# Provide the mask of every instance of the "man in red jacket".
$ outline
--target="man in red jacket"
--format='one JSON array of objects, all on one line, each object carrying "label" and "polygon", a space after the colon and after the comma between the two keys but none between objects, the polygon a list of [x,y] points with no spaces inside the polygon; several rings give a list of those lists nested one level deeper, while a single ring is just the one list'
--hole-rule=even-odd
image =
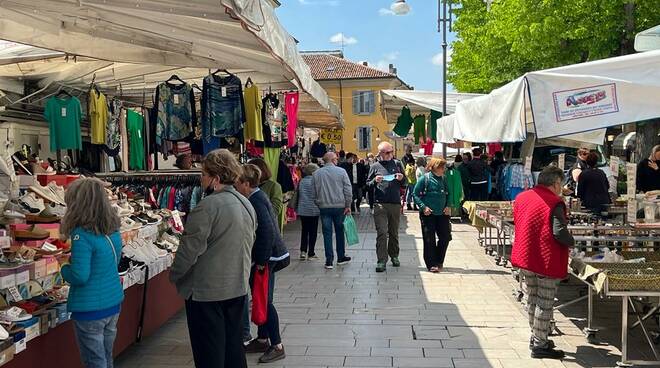
[{"label": "man in red jacket", "polygon": [[515,200],[513,210],[515,229],[515,237],[512,253],[512,265],[521,269],[527,286],[528,296],[527,302],[530,327],[533,331],[530,340],[531,358],[541,358],[560,359],[564,357],[564,352],[555,348],[554,343],[548,339],[553,311],[553,306],[558,282],[567,276],[569,248],[575,243],[567,228],[566,207],[560,196],[564,177],[562,170],[556,167],[547,167],[539,174],[537,186],[518,195]]}]

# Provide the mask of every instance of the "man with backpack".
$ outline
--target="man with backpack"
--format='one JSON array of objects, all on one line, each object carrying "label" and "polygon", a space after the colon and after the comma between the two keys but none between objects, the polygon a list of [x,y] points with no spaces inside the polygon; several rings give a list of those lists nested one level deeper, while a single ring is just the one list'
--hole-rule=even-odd
[{"label": "man with backpack", "polygon": [[400,267],[398,232],[402,206],[401,201],[401,189],[407,187],[407,179],[404,173],[404,169],[400,161],[394,159],[394,147],[388,142],[381,142],[378,147],[380,160],[371,166],[366,184],[374,190],[374,220],[377,232],[376,248],[377,252],[377,260],[376,272],[385,272],[388,255],[394,267]]}]

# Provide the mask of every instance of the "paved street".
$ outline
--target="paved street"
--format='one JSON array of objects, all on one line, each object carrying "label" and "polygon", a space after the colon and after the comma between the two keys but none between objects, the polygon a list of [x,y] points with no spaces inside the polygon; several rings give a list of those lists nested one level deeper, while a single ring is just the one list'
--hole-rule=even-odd
[{"label": "paved street", "polygon": [[[556,313],[558,327],[562,334],[553,338],[559,348],[568,352],[563,362],[530,359],[528,350],[529,332],[523,307],[513,296],[514,281],[509,270],[496,266],[477,244],[475,229],[467,225],[455,224],[444,272],[440,274],[429,274],[422,265],[422,242],[417,214],[407,213],[402,219],[400,231],[402,267],[396,269],[389,265],[386,273],[375,274],[375,233],[371,216],[364,214],[358,220],[361,233],[361,245],[349,248],[348,254],[354,258],[351,264],[325,271],[322,261],[298,261],[299,223],[286,226],[286,240],[292,254],[292,265],[278,274],[275,303],[279,313],[287,359],[262,366],[275,367],[494,367],[613,367],[620,353],[616,347],[606,344],[590,345],[580,332],[585,302],[570,310],[573,320]],[[183,312],[153,336],[118,357],[116,368],[157,367],[194,367]],[[596,321],[611,326],[602,337],[618,346],[618,300],[613,304],[598,305],[598,310],[606,312],[607,320]],[[249,355],[250,367],[256,367],[257,355]],[[317,254],[322,255],[322,240],[320,236]],[[632,346],[642,346],[633,340]]]}]

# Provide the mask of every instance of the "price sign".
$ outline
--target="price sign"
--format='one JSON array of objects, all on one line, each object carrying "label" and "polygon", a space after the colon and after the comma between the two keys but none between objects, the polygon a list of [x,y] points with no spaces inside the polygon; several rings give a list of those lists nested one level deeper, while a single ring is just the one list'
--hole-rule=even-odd
[{"label": "price sign", "polygon": [[524,169],[525,174],[531,175],[532,156],[527,156],[525,160]]},{"label": "price sign", "polygon": [[565,153],[560,153],[558,157],[558,168],[564,170],[565,164]]},{"label": "price sign", "polygon": [[629,200],[634,200],[636,192],[636,165],[631,163],[627,163],[626,165],[627,183],[627,194],[629,198]]},{"label": "price sign", "polygon": [[[18,302],[23,300],[21,293],[18,291],[17,287],[13,286],[7,289],[9,295],[14,302]],[[13,310],[10,309],[9,312],[10,315]],[[18,315],[16,315],[12,317],[18,317]]]},{"label": "price sign", "polygon": [[328,144],[341,144],[342,138],[342,130],[336,129],[321,129],[320,136],[321,143]]},{"label": "price sign", "polygon": [[619,158],[616,156],[611,156],[610,159],[610,169],[612,173],[612,175],[616,178],[618,178],[619,172]]}]

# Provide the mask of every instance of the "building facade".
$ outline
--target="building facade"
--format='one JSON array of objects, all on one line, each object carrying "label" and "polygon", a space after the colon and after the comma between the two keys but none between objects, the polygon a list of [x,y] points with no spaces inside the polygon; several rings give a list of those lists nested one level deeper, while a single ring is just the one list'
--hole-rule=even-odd
[{"label": "building facade", "polygon": [[388,72],[371,67],[366,63],[357,63],[345,59],[341,51],[318,52],[301,52],[303,58],[309,66],[313,77],[326,91],[329,97],[337,103],[344,118],[344,125],[341,145],[336,149],[355,153],[362,158],[369,153],[377,153],[377,146],[382,141],[389,141],[396,147],[397,157],[401,157],[405,151],[401,141],[390,138],[393,126],[388,124],[381,106],[379,91],[386,89],[411,89],[396,74],[396,70],[391,63]]}]

